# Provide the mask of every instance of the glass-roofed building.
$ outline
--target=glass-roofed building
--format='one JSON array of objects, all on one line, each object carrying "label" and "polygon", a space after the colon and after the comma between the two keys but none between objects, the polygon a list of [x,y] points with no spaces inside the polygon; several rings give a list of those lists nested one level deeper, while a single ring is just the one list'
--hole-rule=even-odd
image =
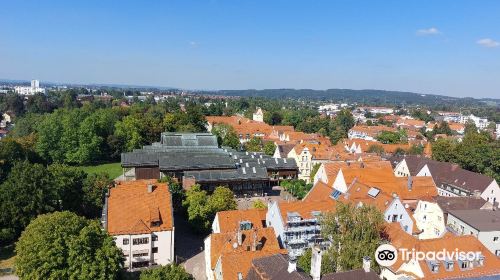
[{"label": "glass-roofed building", "polygon": [[184,187],[187,188],[196,183],[201,185],[205,189],[209,191],[220,185],[227,185],[236,192],[261,193],[271,189],[272,185],[277,185],[281,180],[297,178],[298,169],[294,159],[276,159],[261,153],[252,153],[237,151],[230,148],[219,148],[215,135],[208,133],[176,133],[166,132],[161,134],[161,140],[152,144],[128,153],[121,153],[121,164],[124,169],[129,168],[133,169],[128,179],[158,179],[168,175],[182,182]]}]

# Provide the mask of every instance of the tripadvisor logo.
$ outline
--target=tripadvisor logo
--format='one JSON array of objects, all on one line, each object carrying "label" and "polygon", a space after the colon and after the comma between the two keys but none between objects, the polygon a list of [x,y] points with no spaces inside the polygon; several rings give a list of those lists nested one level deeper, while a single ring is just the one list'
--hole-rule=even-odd
[{"label": "tripadvisor logo", "polygon": [[457,247],[455,250],[451,251],[444,249],[437,251],[430,251],[424,252],[413,249],[401,248],[397,249],[393,246],[389,244],[384,244],[379,246],[375,252],[375,259],[379,265],[387,267],[395,264],[398,259],[398,257],[405,262],[412,260],[421,261],[427,260],[430,261],[444,261],[448,260],[461,261],[467,260],[468,261],[478,261],[483,258],[481,251],[460,251]]}]

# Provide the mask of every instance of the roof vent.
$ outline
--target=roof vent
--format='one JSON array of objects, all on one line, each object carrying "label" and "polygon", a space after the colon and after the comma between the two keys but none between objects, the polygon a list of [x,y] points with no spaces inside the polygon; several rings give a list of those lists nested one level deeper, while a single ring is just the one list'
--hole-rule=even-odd
[{"label": "roof vent", "polygon": [[242,169],[243,174],[246,174],[246,170],[244,166]]},{"label": "roof vent", "polygon": [[285,164],[287,163],[287,159],[285,157],[283,160]]},{"label": "roof vent", "polygon": [[256,172],[256,168],[254,167],[252,167],[252,171],[255,175]]},{"label": "roof vent", "polygon": [[154,191],[155,187],[153,184],[149,184],[148,183],[147,188],[148,193],[152,193]]}]

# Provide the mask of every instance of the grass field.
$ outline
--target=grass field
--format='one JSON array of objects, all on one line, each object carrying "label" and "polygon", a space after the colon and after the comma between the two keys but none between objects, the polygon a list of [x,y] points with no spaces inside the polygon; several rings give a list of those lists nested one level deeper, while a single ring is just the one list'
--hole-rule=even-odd
[{"label": "grass field", "polygon": [[14,249],[14,245],[7,245],[9,246],[4,246],[0,247],[0,275],[6,274],[6,272],[14,267],[14,262],[15,256]]},{"label": "grass field", "polygon": [[122,168],[119,162],[117,163],[110,163],[92,166],[84,166],[78,167],[82,170],[89,174],[93,174],[100,173],[104,172],[108,174],[111,179],[114,179],[119,176],[122,175]]}]

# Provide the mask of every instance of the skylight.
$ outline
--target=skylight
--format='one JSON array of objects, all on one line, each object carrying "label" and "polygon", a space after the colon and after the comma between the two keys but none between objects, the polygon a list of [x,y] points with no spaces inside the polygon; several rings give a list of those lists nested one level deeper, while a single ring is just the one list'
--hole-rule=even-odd
[{"label": "skylight", "polygon": [[331,197],[336,200],[338,200],[338,199],[342,193],[343,192],[337,191],[339,190],[335,190],[331,193]]},{"label": "skylight", "polygon": [[380,191],[378,188],[373,187],[372,186],[368,192],[368,195],[373,198],[376,198]]}]

